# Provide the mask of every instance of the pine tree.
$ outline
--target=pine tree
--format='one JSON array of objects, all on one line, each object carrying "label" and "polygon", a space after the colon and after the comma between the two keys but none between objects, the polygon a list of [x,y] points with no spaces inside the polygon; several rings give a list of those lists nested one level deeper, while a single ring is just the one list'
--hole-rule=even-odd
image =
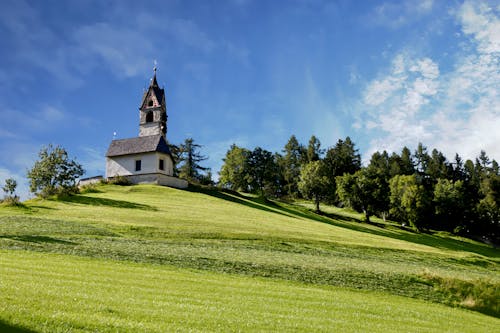
[{"label": "pine tree", "polygon": [[194,139],[188,138],[179,146],[180,156],[180,160],[182,164],[179,169],[179,177],[191,181],[199,182],[202,176],[199,171],[205,171],[209,169],[205,167],[202,167],[199,163],[208,159],[208,157],[204,156],[199,153],[199,149],[203,146],[194,143]]}]

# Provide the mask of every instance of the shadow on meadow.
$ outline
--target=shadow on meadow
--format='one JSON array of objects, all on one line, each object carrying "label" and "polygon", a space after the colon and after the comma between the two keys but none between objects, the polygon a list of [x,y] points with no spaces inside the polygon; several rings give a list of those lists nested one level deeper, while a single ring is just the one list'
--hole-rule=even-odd
[{"label": "shadow on meadow", "polygon": [[[72,245],[76,245],[77,243],[46,236],[34,235],[1,235],[0,238],[10,239],[13,240],[25,242],[36,243],[48,243],[59,244]],[[0,332],[2,332],[1,329]]]},{"label": "shadow on meadow", "polygon": [[290,214],[282,209],[283,208],[269,200],[261,198],[255,197],[248,197],[234,191],[214,189],[210,188],[194,186],[191,186],[187,189],[192,192],[200,193],[239,204],[246,206],[250,208],[257,209],[272,213],[278,214],[289,217],[296,218],[296,214],[294,213]]},{"label": "shadow on meadow", "polygon": [[[420,233],[407,229],[400,229],[395,226],[387,229],[385,224],[377,223],[366,224],[360,219],[333,213],[324,213],[318,214],[306,208],[295,206],[292,204],[280,204],[266,199],[250,197],[245,196],[237,192],[231,191],[199,187],[191,187],[190,191],[201,193],[247,206],[248,207],[279,214],[289,217],[309,219],[356,231],[378,235],[428,246],[440,249],[471,252],[491,258],[500,258],[500,251],[487,245],[476,244],[426,233]],[[482,266],[488,264],[480,260],[472,262],[466,258],[468,264],[474,264]],[[374,226],[370,228],[367,226]]]},{"label": "shadow on meadow", "polygon": [[0,319],[0,332],[11,333],[36,333],[36,331],[34,331],[24,328],[8,323]]},{"label": "shadow on meadow", "polygon": [[145,210],[152,211],[158,210],[154,207],[149,205],[136,203],[127,201],[104,198],[91,197],[83,195],[71,195],[67,196],[58,197],[57,200],[60,201],[80,204],[96,206],[105,206],[117,208],[124,208]]}]

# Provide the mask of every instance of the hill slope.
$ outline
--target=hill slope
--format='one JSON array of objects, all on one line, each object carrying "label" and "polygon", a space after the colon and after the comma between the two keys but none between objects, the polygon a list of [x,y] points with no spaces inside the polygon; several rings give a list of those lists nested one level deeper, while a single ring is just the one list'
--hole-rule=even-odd
[{"label": "hill slope", "polygon": [[[443,236],[419,235],[387,225],[383,228],[359,223],[331,207],[329,216],[319,216],[298,205],[263,202],[251,197],[206,190],[191,192],[147,185],[124,187],[109,186],[98,187],[99,191],[58,200],[31,200],[22,208],[0,208],[0,247],[5,262],[0,263],[0,274],[18,279],[32,263],[40,262],[37,267],[50,266],[53,273],[64,268],[62,263],[79,267],[81,260],[73,256],[88,257],[91,261],[85,274],[100,280],[98,271],[117,264],[118,269],[137,269],[130,261],[146,266],[152,276],[165,269],[171,274],[184,274],[199,282],[206,279],[224,284],[241,283],[245,289],[259,283],[265,290],[266,281],[260,278],[270,278],[297,296],[290,300],[296,302],[316,290],[324,295],[309,305],[311,311],[323,304],[333,312],[335,293],[348,293],[352,299],[366,299],[368,309],[384,320],[394,321],[384,327],[398,327],[393,310],[377,308],[384,299],[418,308],[419,301],[389,295],[407,296],[437,303],[466,307],[497,317],[500,279],[499,268],[499,251],[475,242]],[[7,311],[5,304],[0,315],[8,323],[24,324],[15,311],[34,311],[38,303],[22,306],[13,301],[14,311]],[[1,286],[12,301],[34,295],[15,296],[14,280]],[[334,326],[326,317],[319,317],[311,327],[321,331]],[[499,319],[477,314],[476,323],[499,325]],[[64,311],[64,297],[77,291],[65,286],[59,306],[54,305],[54,311]],[[27,320],[26,325],[36,328],[49,313],[40,312],[40,319]],[[285,302],[274,297],[261,295],[257,298],[264,303]],[[49,276],[33,282],[27,277],[25,283],[33,283],[41,288],[49,282]],[[119,275],[110,272],[100,277],[106,281],[119,280]],[[296,325],[307,325],[309,316],[301,316],[294,321]],[[446,317],[441,306],[436,310],[431,303],[422,303]],[[232,331],[244,323],[233,318],[237,326],[223,326]],[[206,292],[198,298],[210,303],[210,293]],[[455,309],[457,318],[465,316],[466,311]],[[153,299],[136,295],[146,305]],[[60,282],[64,285],[74,278],[69,275]],[[243,291],[234,286],[231,292],[240,295]],[[351,309],[344,314],[355,316],[358,310]],[[258,313],[257,307],[249,307],[245,311]],[[135,288],[134,283],[129,279],[128,288]],[[422,314],[419,309],[414,315],[417,319]],[[238,277],[233,275],[246,275],[254,278]],[[172,301],[178,306],[185,301]],[[150,280],[148,288],[156,288]],[[296,281],[292,285],[282,280]],[[334,289],[338,287],[347,287],[352,289]],[[33,252],[60,254],[37,254]]]}]

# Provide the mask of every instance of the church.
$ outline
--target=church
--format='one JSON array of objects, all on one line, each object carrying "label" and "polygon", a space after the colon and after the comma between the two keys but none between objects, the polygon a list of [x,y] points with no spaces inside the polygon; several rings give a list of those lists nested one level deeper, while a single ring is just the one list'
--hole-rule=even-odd
[{"label": "church", "polygon": [[174,161],[166,138],[167,128],[167,118],[165,95],[164,89],[160,88],[157,82],[156,67],[148,89],[143,95],[139,110],[139,136],[133,138],[113,140],[106,153],[106,177],[109,181],[118,176],[126,177],[132,184],[150,183],[179,188],[187,188],[188,181],[174,177]]}]

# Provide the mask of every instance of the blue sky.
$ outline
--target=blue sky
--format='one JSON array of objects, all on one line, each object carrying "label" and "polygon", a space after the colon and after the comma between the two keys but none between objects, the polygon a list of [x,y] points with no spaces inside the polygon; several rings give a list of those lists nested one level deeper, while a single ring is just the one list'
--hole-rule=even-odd
[{"label": "blue sky", "polygon": [[279,152],[293,133],[304,145],[314,133],[325,147],[333,146],[339,138],[351,137],[366,161],[375,150],[399,151],[405,144],[413,150],[419,142],[442,151],[451,159],[457,151],[463,158],[475,158],[483,148],[491,158],[500,159],[500,1],[336,1],[308,0],[286,1],[242,0],[156,1],[42,1],[2,0],[0,7],[0,178],[0,185],[8,176],[18,179],[20,193],[27,197],[26,171],[33,163],[41,146],[51,143],[61,145],[85,167],[88,176],[104,174],[106,150],[116,131],[118,139],[138,135],[138,109],[143,90],[148,86],[155,60],[158,67],[158,81],[166,90],[168,121],[167,139],[174,144],[192,136],[203,147],[202,152],[210,157],[205,164],[216,174],[231,143],[252,149],[257,146]]}]

